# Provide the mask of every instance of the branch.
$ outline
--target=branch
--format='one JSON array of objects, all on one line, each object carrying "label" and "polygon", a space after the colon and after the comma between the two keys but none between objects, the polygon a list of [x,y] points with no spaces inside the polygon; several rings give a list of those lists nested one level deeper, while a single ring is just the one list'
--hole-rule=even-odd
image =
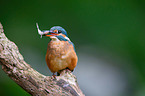
[{"label": "branch", "polygon": [[63,96],[61,95],[70,96],[84,96],[84,95],[78,85],[76,77],[70,72],[65,70],[59,75],[61,76],[56,76],[56,80],[55,78],[54,80],[52,76],[45,76],[41,74],[32,68],[31,67],[30,65],[25,62],[23,57],[19,52],[18,48],[15,44],[15,43],[11,41],[5,36],[3,28],[0,22],[0,63],[2,66],[2,68],[6,74],[20,86],[27,92],[32,95],[35,96],[47,96],[45,95],[54,96]]}]

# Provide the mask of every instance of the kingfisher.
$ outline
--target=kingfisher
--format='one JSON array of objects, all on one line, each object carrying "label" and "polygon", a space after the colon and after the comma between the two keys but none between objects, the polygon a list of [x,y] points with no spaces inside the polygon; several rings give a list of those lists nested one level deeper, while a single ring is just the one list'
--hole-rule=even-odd
[{"label": "kingfisher", "polygon": [[38,32],[41,36],[42,39],[42,36],[50,37],[51,41],[48,43],[47,50],[45,58],[47,65],[52,73],[53,73],[53,76],[55,77],[54,73],[56,73],[56,71],[59,75],[61,71],[65,69],[72,71],[73,71],[77,64],[78,58],[76,54],[74,45],[68,37],[67,33],[65,29],[59,26],[55,26],[51,28],[49,29],[51,30],[47,30],[41,31],[39,28],[38,23],[36,23],[36,27],[37,25]]}]

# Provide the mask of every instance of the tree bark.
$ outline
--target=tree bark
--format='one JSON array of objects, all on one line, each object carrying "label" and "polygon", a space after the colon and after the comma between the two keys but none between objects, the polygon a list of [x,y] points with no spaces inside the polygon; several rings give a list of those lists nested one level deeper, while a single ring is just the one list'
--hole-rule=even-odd
[{"label": "tree bark", "polygon": [[84,95],[78,85],[76,77],[69,71],[63,70],[59,77],[57,75],[55,80],[52,76],[45,76],[41,74],[35,70],[28,64],[24,61],[23,57],[19,52],[18,48],[15,44],[15,43],[9,40],[8,39],[5,35],[4,32],[3,27],[0,22],[0,63],[2,66],[2,68],[6,74],[20,86],[27,92],[32,95],[35,96],[73,96],[84,96]]}]

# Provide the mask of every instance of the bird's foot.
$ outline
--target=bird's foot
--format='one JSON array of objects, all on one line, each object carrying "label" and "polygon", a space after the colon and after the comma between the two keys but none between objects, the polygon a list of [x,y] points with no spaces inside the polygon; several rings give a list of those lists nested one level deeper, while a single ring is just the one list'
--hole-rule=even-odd
[{"label": "bird's foot", "polygon": [[54,80],[56,80],[56,76],[55,73],[53,73],[52,78]]},{"label": "bird's foot", "polygon": [[66,73],[68,72],[72,72],[68,69],[66,69]]}]

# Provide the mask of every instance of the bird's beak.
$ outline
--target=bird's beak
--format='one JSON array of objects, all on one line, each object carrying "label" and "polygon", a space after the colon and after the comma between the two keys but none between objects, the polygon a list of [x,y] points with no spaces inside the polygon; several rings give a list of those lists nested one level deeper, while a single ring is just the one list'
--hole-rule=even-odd
[{"label": "bird's beak", "polygon": [[41,39],[43,35],[44,36],[48,36],[49,37],[59,35],[55,33],[57,32],[49,31],[50,30],[45,31],[41,31],[39,28],[38,23],[36,23],[37,28],[38,30],[38,34],[41,35]]},{"label": "bird's beak", "polygon": [[51,31],[47,32],[48,31],[44,32],[44,35],[42,36],[52,37],[50,36],[55,36],[59,35],[55,32]]},{"label": "bird's beak", "polygon": [[57,36],[57,34],[56,34],[53,33],[53,34],[46,35],[48,34],[44,35],[48,37],[54,36]]}]

